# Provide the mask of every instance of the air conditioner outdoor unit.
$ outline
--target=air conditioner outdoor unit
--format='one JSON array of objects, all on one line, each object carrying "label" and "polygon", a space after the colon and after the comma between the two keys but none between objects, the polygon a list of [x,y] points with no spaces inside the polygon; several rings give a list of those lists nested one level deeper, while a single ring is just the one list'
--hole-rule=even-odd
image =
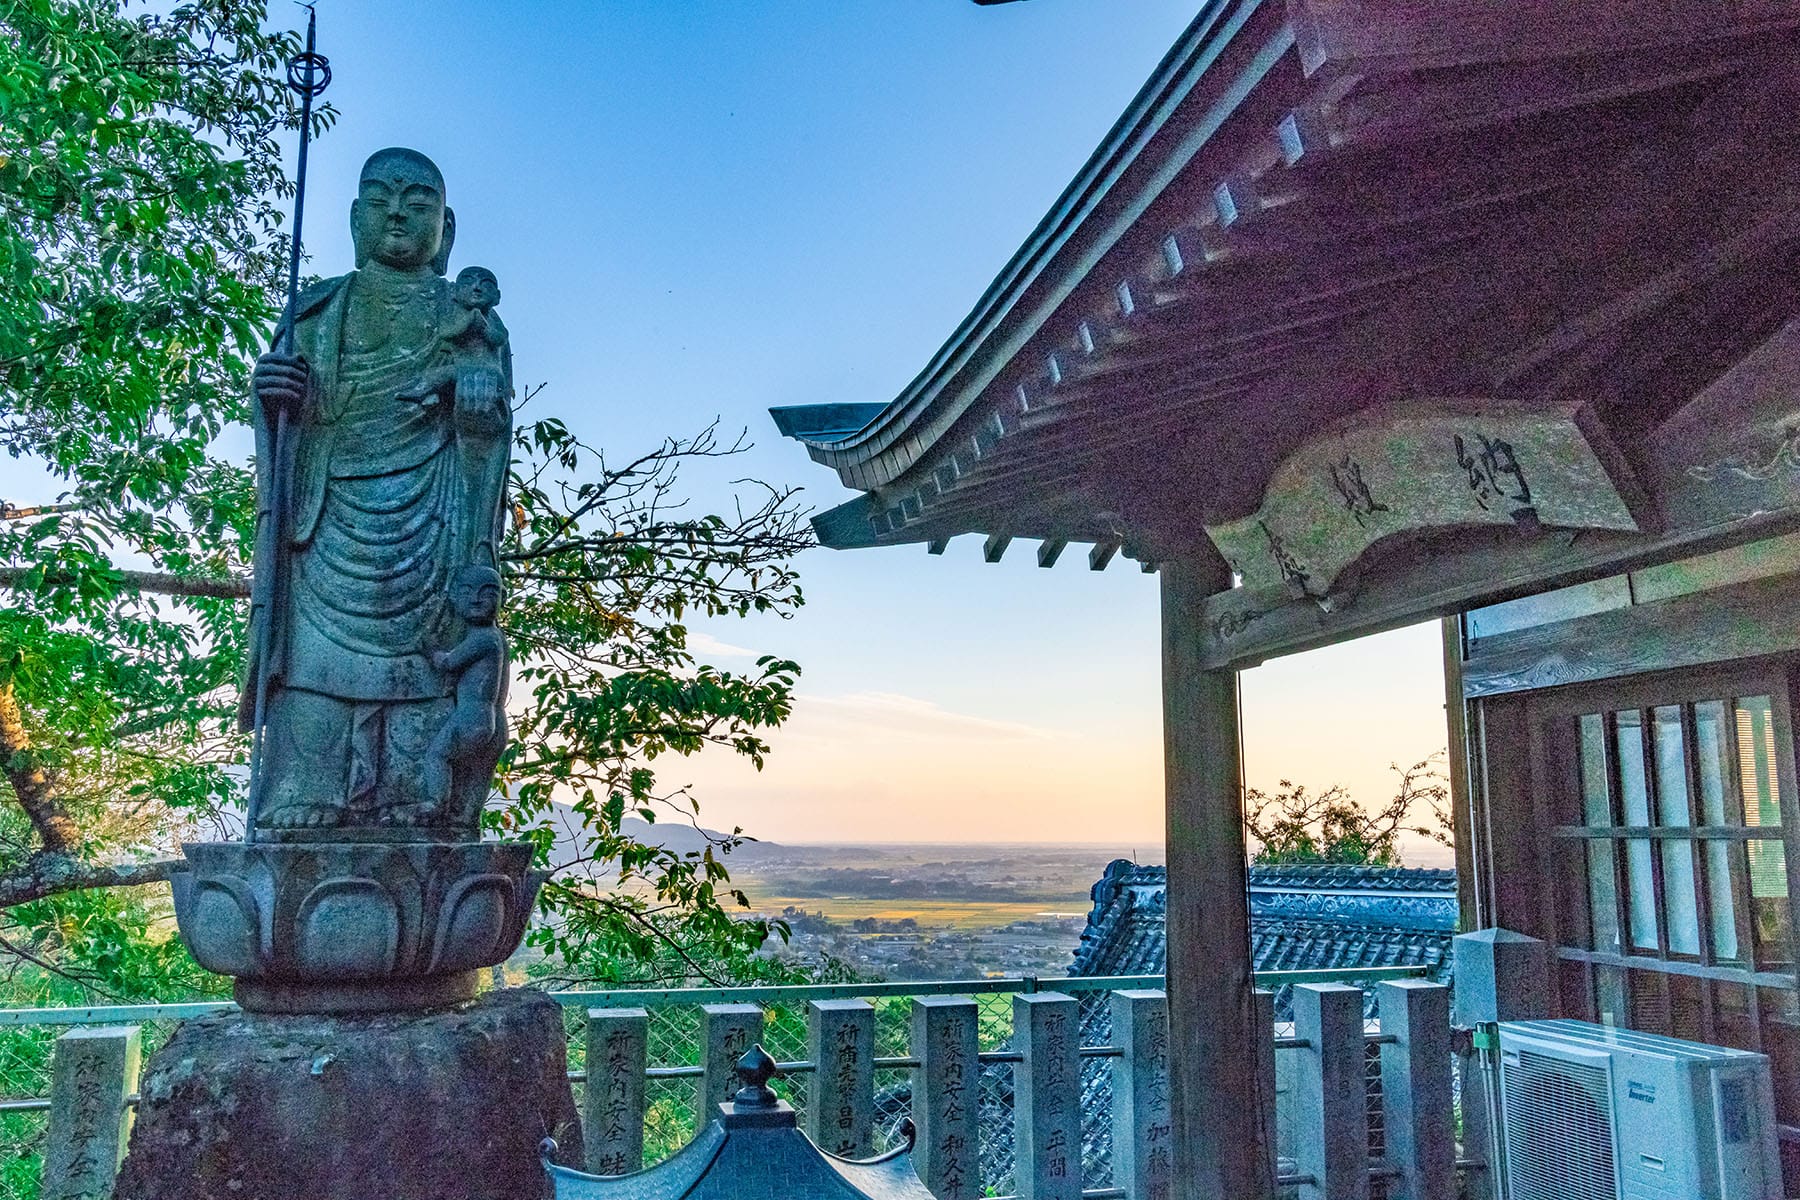
[{"label": "air conditioner outdoor unit", "polygon": [[1503,1022],[1498,1026],[1504,1167],[1510,1200],[1779,1200],[1782,1192],[1769,1063],[1763,1055],[1567,1020]]}]

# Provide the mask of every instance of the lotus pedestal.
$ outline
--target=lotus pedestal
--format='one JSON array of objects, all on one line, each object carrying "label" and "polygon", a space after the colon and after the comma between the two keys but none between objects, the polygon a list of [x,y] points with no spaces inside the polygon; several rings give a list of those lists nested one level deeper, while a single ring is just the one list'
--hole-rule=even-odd
[{"label": "lotus pedestal", "polygon": [[528,870],[532,850],[525,844],[477,842],[323,842],[195,843],[184,848],[190,867],[174,879],[176,915],[183,940],[202,967],[234,978],[237,1001],[247,1010],[266,1012],[351,1012],[423,1008],[469,999],[477,992],[480,970],[503,962],[520,944],[540,878]]}]

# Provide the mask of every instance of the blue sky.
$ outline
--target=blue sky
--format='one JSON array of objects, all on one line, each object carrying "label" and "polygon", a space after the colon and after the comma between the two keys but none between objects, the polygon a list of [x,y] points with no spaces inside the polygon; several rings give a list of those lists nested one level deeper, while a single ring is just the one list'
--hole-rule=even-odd
[{"label": "blue sky", "polygon": [[[320,49],[332,59],[339,126],[313,146],[307,236],[313,270],[333,275],[350,265],[346,210],[362,158],[382,145],[414,145],[442,166],[460,228],[451,270],[476,262],[499,274],[520,383],[549,383],[535,406],[621,454],[721,418],[728,429],[747,427],[759,445],[727,474],[803,483],[816,509],[847,499],[834,478],[772,432],[769,405],[892,399],[939,346],[1079,167],[1198,8],[1198,0],[1038,0],[987,9],[962,0],[596,0],[555,4],[319,0]],[[1141,850],[1161,843],[1156,581],[1122,560],[1097,575],[1073,552],[1053,571],[1037,570],[1030,546],[989,567],[971,537],[934,559],[920,548],[807,555],[802,564],[809,604],[793,622],[733,623],[706,631],[726,667],[737,649],[790,655],[805,666],[799,711],[762,775],[726,758],[664,766],[665,778],[697,785],[707,820],[778,840],[1093,840]],[[1245,677],[1249,781],[1344,782],[1372,798],[1383,793],[1389,760],[1419,758],[1444,744],[1435,627],[1268,666]],[[694,481],[702,500],[721,497],[724,474]]]}]

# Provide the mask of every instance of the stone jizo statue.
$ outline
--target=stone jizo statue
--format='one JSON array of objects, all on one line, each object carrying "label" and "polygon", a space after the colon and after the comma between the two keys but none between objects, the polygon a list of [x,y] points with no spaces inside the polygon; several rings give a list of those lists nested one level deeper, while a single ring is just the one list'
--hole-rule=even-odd
[{"label": "stone jizo statue", "polygon": [[[253,371],[260,521],[273,522],[277,537],[259,538],[256,574],[275,583],[251,614],[258,644],[269,657],[259,830],[435,826],[472,835],[504,735],[505,656],[493,623],[499,600],[498,555],[511,430],[512,379],[508,335],[496,313],[499,284],[486,268],[465,268],[454,285],[444,277],[456,227],[439,168],[418,151],[388,148],[368,158],[350,214],[357,269],[305,289],[282,321],[285,331]],[[246,688],[241,720],[252,724],[254,684]],[[273,444],[284,413],[286,441]]]}]

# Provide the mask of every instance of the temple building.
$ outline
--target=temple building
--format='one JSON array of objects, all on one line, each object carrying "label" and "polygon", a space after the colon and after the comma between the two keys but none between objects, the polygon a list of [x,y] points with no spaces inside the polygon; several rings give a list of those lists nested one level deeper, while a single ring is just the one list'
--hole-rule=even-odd
[{"label": "temple building", "polygon": [[815,521],[823,543],[842,549],[978,537],[990,562],[1026,541],[1046,568],[1078,545],[1096,570],[1123,556],[1161,575],[1168,827],[1167,958],[1178,1197],[1254,1196],[1262,1149],[1249,1044],[1252,958],[1243,848],[1236,671],[1275,657],[1424,620],[1443,620],[1463,923],[1530,933],[1554,947],[1559,1013],[1760,1050],[1772,1055],[1792,1193],[1800,1186],[1800,1022],[1795,1003],[1795,685],[1800,635],[1800,7],[1791,0],[1556,2],[1546,0],[1217,0],[1206,5],[1081,172],[964,320],[899,397],[776,410],[776,423],[856,495]]}]

